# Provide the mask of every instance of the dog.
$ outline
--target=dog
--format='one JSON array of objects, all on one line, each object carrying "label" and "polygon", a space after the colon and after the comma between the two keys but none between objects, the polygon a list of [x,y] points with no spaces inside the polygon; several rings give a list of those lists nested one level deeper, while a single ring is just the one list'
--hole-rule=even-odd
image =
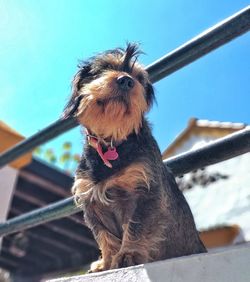
[{"label": "dog", "polygon": [[140,52],[137,45],[129,43],[125,49],[119,48],[102,53],[82,63],[73,79],[72,88],[72,95],[65,109],[65,116],[75,108],[78,122],[86,129],[86,140],[83,154],[76,172],[75,179],[72,190],[77,204],[83,208],[85,222],[92,231],[101,251],[101,259],[91,265],[90,272],[94,272],[131,266],[171,258],[206,252],[205,248],[199,237],[191,211],[182,193],[178,188],[173,176],[163,163],[159,148],[151,132],[150,126],[145,116],[155,100],[154,91],[147,72],[137,61]]}]

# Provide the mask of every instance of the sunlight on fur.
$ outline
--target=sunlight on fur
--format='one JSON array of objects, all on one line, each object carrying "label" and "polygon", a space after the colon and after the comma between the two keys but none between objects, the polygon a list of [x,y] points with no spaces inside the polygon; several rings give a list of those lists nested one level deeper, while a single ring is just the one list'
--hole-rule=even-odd
[{"label": "sunlight on fur", "polygon": [[[85,85],[80,91],[80,95],[84,95],[84,98],[80,104],[78,112],[78,121],[87,128],[90,128],[92,133],[102,138],[112,138],[117,141],[124,140],[133,130],[137,133],[141,125],[142,114],[147,110],[147,103],[145,97],[144,89],[139,82],[135,81],[135,86],[130,92],[125,94],[120,92],[116,84],[116,79],[123,73],[115,71],[107,71],[102,77],[94,80],[88,84]],[[121,95],[129,95],[125,99]]]}]

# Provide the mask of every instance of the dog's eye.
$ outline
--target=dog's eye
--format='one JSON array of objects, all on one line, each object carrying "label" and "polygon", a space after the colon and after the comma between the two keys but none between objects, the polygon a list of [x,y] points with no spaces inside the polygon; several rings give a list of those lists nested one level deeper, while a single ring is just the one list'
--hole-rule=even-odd
[{"label": "dog's eye", "polygon": [[96,102],[98,106],[103,106],[104,104],[104,102],[100,100],[96,100],[98,101]]},{"label": "dog's eye", "polygon": [[107,70],[111,70],[115,69],[115,65],[114,67],[112,64],[105,62],[106,63],[102,63],[101,66],[100,64],[96,70],[96,72],[102,72],[100,73],[107,71]]},{"label": "dog's eye", "polygon": [[104,68],[102,69],[107,70],[111,70],[116,68],[111,64],[108,63],[102,67]]},{"label": "dog's eye", "polygon": [[92,72],[92,74],[91,79],[94,80],[99,78],[102,74],[102,72],[100,71],[94,71],[96,72]]}]

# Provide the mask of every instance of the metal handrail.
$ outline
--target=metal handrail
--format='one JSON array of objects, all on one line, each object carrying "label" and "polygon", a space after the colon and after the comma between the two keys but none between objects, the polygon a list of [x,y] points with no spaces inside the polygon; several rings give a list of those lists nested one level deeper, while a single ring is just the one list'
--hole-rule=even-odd
[{"label": "metal handrail", "polygon": [[225,44],[246,32],[250,30],[250,5],[231,16],[218,23],[212,27],[206,30],[195,37],[178,48],[174,50],[147,67],[152,82],[156,82],[165,77],[203,56],[214,50],[219,47]]}]

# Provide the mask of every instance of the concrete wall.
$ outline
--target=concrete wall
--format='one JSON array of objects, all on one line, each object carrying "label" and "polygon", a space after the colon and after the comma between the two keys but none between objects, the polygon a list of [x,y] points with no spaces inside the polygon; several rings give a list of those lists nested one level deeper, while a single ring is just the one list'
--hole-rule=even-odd
[{"label": "concrete wall", "polygon": [[[4,222],[6,219],[8,213],[9,207],[11,201],[15,186],[16,181],[18,174],[18,170],[8,166],[6,166],[0,169],[0,222]],[[0,250],[1,248],[1,238],[0,240]]]},{"label": "concrete wall", "polygon": [[50,280],[50,282],[121,282],[184,282],[250,282],[250,244],[242,244],[244,245],[237,246],[207,254],[196,255],[157,262],[149,264],[126,268],[94,274],[93,274]]}]

